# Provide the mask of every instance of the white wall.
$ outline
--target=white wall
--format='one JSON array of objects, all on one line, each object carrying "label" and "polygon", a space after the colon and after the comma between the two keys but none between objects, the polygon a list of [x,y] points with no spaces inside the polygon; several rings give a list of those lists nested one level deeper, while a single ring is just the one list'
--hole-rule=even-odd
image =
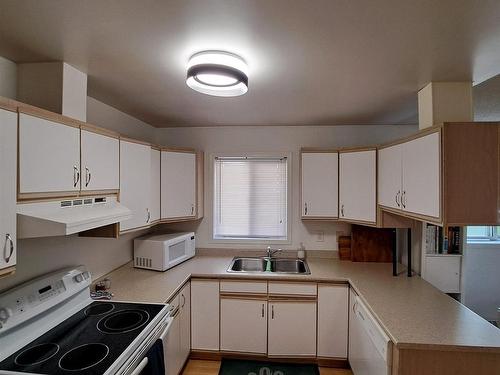
[{"label": "white wall", "polygon": [[17,95],[17,67],[15,63],[0,56],[0,96],[6,97],[11,99],[15,99]]},{"label": "white wall", "polygon": [[498,320],[496,309],[500,307],[500,244],[467,244],[464,251],[463,280],[463,303],[472,310],[483,317],[488,320]]},{"label": "white wall", "polygon": [[[219,153],[246,152],[292,152],[292,179],[291,194],[293,202],[291,216],[292,227],[291,231],[292,239],[291,244],[280,246],[285,249],[298,249],[302,241],[307,250],[337,250],[337,232],[350,233],[350,226],[344,223],[324,222],[308,222],[300,220],[299,195],[299,152],[301,147],[314,147],[331,148],[374,145],[405,136],[416,131],[417,126],[279,126],[257,127],[233,127],[166,128],[157,130],[159,144],[170,146],[192,147],[205,151],[205,218],[199,223],[187,223],[168,226],[172,228],[186,230],[197,230],[197,247],[204,248],[234,248],[235,244],[227,245],[222,245],[211,240],[212,203],[210,197],[211,178],[208,172],[210,156]],[[324,242],[315,241],[318,230],[324,233]],[[262,248],[262,245],[244,245],[245,248]]]},{"label": "white wall", "polygon": [[99,126],[116,131],[128,137],[155,143],[155,133],[156,129],[150,125],[119,110],[95,99],[91,97],[87,97],[87,122]]}]

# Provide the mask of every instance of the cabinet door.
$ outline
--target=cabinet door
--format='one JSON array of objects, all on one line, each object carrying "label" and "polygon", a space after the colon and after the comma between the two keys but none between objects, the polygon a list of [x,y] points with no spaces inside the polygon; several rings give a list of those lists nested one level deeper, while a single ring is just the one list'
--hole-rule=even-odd
[{"label": "cabinet door", "polygon": [[121,140],[120,145],[121,164],[120,162],[120,202],[132,211],[132,218],[124,221],[120,223],[120,230],[123,231],[131,229],[143,227],[148,225],[150,198],[151,189],[150,188],[150,181],[151,155],[150,146]]},{"label": "cabinet door", "polygon": [[190,353],[191,347],[191,302],[190,283],[188,282],[179,293],[180,305],[181,310],[180,313],[180,366],[179,371],[181,370],[187,360]]},{"label": "cabinet door", "polygon": [[461,265],[461,256],[449,255],[440,255],[434,256],[430,255],[426,255],[425,262],[425,268],[424,279],[445,293],[460,293]]},{"label": "cabinet door", "polygon": [[273,356],[312,357],[316,356],[316,301],[269,301],[268,338],[268,355]]},{"label": "cabinet door", "polygon": [[80,128],[68,126],[22,113],[19,114],[19,193],[37,193],[41,195],[45,193],[72,193],[76,195],[80,188]]},{"label": "cabinet door", "polygon": [[402,171],[402,148],[400,144],[378,150],[378,202],[379,204],[390,208],[401,209]]},{"label": "cabinet door", "polygon": [[159,150],[151,149],[151,201],[150,208],[151,216],[150,221],[152,222],[156,221],[160,219],[160,212],[161,206],[160,207],[161,184],[160,178],[161,168],[161,153]]},{"label": "cabinet door", "polygon": [[221,350],[235,352],[266,354],[267,350],[266,340],[267,336],[267,302],[264,300],[246,299],[224,298],[222,297],[220,302],[221,340]]},{"label": "cabinet door", "polygon": [[440,218],[440,199],[441,193],[440,184],[441,160],[440,133],[436,132],[410,141],[403,144],[403,196],[402,198],[403,210],[413,213],[432,217],[436,218]]},{"label": "cabinet door", "polygon": [[191,343],[193,350],[208,350],[219,351],[219,280],[208,280],[192,279],[191,284]]},{"label": "cabinet door", "polygon": [[346,219],[374,223],[376,222],[376,150],[368,150],[364,151],[341,153],[339,157],[339,191],[340,219]]},{"label": "cabinet door", "polygon": [[1,176],[0,181],[0,251],[2,251],[0,258],[0,275],[2,269],[16,265],[16,251],[17,247],[16,236],[16,191],[17,187],[16,183],[17,175],[17,114],[6,110],[0,109],[0,172]]},{"label": "cabinet door", "polygon": [[345,285],[338,285],[318,284],[318,346],[317,353],[318,357],[343,358],[347,358],[349,306],[348,305],[348,299],[349,287]]},{"label": "cabinet door", "polygon": [[334,218],[338,217],[338,153],[328,152],[316,153],[304,152],[302,155],[302,164],[301,168],[302,182],[302,206],[301,210],[303,218]]},{"label": "cabinet door", "polygon": [[168,302],[172,310],[173,321],[169,329],[166,337],[162,337],[165,361],[165,375],[178,375],[181,368],[180,359],[181,347],[180,349],[181,329],[181,323],[179,315],[180,313],[179,295],[178,295]]},{"label": "cabinet door", "polygon": [[119,170],[120,160],[119,139],[91,132],[86,130],[81,130],[81,152],[82,180],[81,187],[82,191],[103,190],[115,190],[119,189]]},{"label": "cabinet door", "polygon": [[162,219],[168,219],[190,217],[195,217],[196,189],[196,154],[188,152],[180,152],[162,151],[161,164],[161,215]]}]

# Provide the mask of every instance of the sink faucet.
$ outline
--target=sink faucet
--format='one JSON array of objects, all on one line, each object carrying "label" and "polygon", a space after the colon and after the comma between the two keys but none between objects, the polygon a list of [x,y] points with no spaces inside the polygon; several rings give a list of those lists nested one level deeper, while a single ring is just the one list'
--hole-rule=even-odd
[{"label": "sink faucet", "polygon": [[273,250],[269,245],[267,248],[267,258],[271,259],[273,256],[275,254],[282,251],[282,249]]}]

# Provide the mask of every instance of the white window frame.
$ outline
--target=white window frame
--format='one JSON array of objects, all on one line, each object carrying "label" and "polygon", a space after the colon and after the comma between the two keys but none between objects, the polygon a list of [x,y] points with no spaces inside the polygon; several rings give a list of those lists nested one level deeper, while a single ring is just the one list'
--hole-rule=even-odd
[{"label": "white window frame", "polygon": [[467,230],[466,240],[467,244],[483,244],[481,245],[490,244],[494,244],[498,245],[500,242],[500,226],[488,226],[486,225],[481,227],[483,227],[489,228],[488,229],[489,234],[486,236],[469,236]]},{"label": "white window frame", "polygon": [[[209,164],[208,169],[209,176],[208,183],[210,187],[209,192],[209,210],[208,214],[210,222],[209,228],[210,232],[209,241],[210,244],[243,244],[252,247],[252,245],[258,245],[259,248],[266,244],[281,245],[290,245],[292,242],[292,229],[291,216],[293,208],[292,205],[292,197],[293,193],[292,188],[292,152],[268,152],[264,153],[260,152],[251,153],[245,152],[233,152],[231,153],[211,153],[208,159]],[[217,157],[254,157],[287,158],[287,239],[266,239],[240,238],[236,239],[224,238],[214,238],[214,227],[215,181],[215,161]]]}]

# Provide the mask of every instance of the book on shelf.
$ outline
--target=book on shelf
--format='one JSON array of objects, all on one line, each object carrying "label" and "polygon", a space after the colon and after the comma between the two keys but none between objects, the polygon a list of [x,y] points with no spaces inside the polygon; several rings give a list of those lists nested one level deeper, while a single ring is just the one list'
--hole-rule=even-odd
[{"label": "book on shelf", "polygon": [[430,224],[427,224],[426,229],[426,254],[460,254],[460,227],[449,227],[444,229],[441,227]]}]

